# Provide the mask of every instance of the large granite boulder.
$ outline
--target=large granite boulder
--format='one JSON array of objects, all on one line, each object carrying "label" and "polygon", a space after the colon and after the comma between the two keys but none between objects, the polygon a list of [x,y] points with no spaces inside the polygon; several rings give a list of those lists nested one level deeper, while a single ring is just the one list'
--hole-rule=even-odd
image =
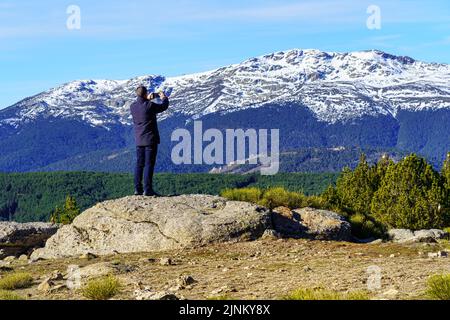
[{"label": "large granite boulder", "polygon": [[153,198],[138,196],[132,196],[100,203],[87,210],[77,217],[71,225],[64,226],[52,237],[48,240],[46,246],[33,252],[31,259],[47,259],[77,256],[88,252],[100,255],[106,255],[115,253],[146,252],[200,246],[215,242],[221,242],[233,240],[247,240],[259,238],[271,224],[271,218],[269,210],[259,206],[244,202],[230,201],[220,197],[204,195],[185,195],[183,196]]},{"label": "large granite boulder", "polygon": [[9,256],[17,256],[30,253],[34,248],[43,247],[45,244],[46,240],[56,233],[58,226],[54,224],[46,223],[28,223],[6,222],[0,222],[0,259]]},{"label": "large granite boulder", "polygon": [[351,226],[345,219],[338,214],[330,211],[306,208],[291,210],[285,207],[280,207],[273,210],[272,219],[273,228],[284,237],[305,238],[320,240],[326,240],[349,241],[351,238]]}]

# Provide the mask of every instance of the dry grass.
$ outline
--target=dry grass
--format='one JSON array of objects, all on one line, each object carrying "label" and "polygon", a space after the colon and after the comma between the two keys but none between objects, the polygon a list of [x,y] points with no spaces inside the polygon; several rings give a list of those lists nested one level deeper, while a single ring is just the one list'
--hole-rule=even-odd
[{"label": "dry grass", "polygon": [[368,294],[362,291],[358,291],[345,293],[338,292],[321,288],[313,289],[308,289],[300,288],[283,297],[284,300],[369,300]]},{"label": "dry grass", "polygon": [[0,279],[0,290],[11,290],[27,288],[31,286],[33,282],[33,277],[28,273],[12,273],[14,274],[9,274]]},{"label": "dry grass", "polygon": [[428,289],[427,290],[427,296],[432,299],[439,300],[450,300],[450,274],[443,274],[441,275],[434,275],[429,278],[427,284]]},{"label": "dry grass", "polygon": [[0,300],[25,300],[25,298],[13,292],[5,290],[0,290]]},{"label": "dry grass", "polygon": [[115,276],[110,275],[102,278],[94,279],[89,281],[82,290],[82,293],[85,298],[92,300],[107,300],[113,297],[120,292],[120,288],[121,286],[119,281]]}]

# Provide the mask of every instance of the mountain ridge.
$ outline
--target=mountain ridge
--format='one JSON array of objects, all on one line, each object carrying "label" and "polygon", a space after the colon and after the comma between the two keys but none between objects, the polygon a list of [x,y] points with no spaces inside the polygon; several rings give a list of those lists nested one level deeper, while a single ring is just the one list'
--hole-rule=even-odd
[{"label": "mountain ridge", "polygon": [[[114,162],[114,149],[132,150],[133,142],[129,106],[135,99],[135,88],[140,85],[147,85],[150,91],[163,90],[171,96],[170,109],[159,117],[162,140],[162,167],[170,172],[181,170],[170,164],[171,132],[180,127],[192,130],[193,120],[203,120],[205,128],[224,130],[228,128],[281,128],[280,151],[308,148],[331,148],[338,147],[390,149],[419,153],[439,166],[450,147],[450,65],[417,61],[409,57],[392,55],[378,50],[359,51],[347,53],[325,52],[313,49],[294,49],[261,56],[210,71],[174,77],[166,77],[159,75],[146,75],[124,80],[76,80],[24,99],[0,112],[0,171],[33,171],[101,150],[108,161]],[[128,160],[122,159],[121,168],[131,161],[131,156],[127,156]],[[93,168],[103,167],[98,162]],[[73,169],[69,163],[67,170]]]},{"label": "mountain ridge", "polygon": [[[436,100],[445,105],[438,108],[450,108],[450,66],[445,64],[427,63],[415,60],[409,57],[396,56],[377,50],[359,51],[347,53],[324,52],[312,49],[292,49],[248,59],[242,62],[205,72],[173,77],[166,77],[159,75],[144,75],[125,80],[75,80],[28,98],[0,111],[0,116],[6,112],[16,108],[21,110],[16,118],[0,119],[0,125],[4,124],[16,125],[23,121],[31,120],[37,115],[47,115],[71,117],[75,112],[78,120],[87,121],[95,126],[107,126],[112,123],[130,124],[130,118],[127,113],[130,102],[134,99],[134,89],[141,84],[149,85],[150,90],[162,89],[172,94],[172,112],[197,117],[216,112],[231,112],[245,108],[260,106],[267,103],[290,100],[303,102],[315,113],[319,120],[332,123],[348,120],[361,115],[388,114],[396,115],[398,109],[411,109],[420,110],[437,107],[429,105]],[[342,108],[342,94],[346,97],[347,108]],[[311,91],[316,95],[311,98]],[[334,91],[341,96],[333,95]],[[162,117],[170,117],[171,113]],[[405,95],[399,97],[399,92]],[[199,89],[192,90],[194,86]]]}]

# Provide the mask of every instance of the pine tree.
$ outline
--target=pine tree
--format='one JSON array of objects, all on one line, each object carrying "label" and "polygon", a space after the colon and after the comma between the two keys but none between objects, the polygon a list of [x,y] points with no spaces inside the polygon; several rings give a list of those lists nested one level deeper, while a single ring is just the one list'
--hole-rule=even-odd
[{"label": "pine tree", "polygon": [[449,152],[445,161],[444,162],[442,170],[442,176],[444,179],[445,185],[447,190],[450,192],[450,152]]},{"label": "pine tree", "polygon": [[425,159],[412,154],[396,164],[388,166],[385,176],[381,181],[380,187],[374,195],[371,205],[371,210],[373,215],[377,220],[390,227],[415,229],[438,228],[443,227],[448,211],[445,204],[446,200],[445,189],[440,176]]},{"label": "pine tree", "polygon": [[444,162],[442,169],[442,176],[444,183],[443,181],[445,188],[445,197],[446,201],[445,205],[448,210],[448,214],[446,220],[446,226],[450,226],[450,152],[449,152],[445,161]]},{"label": "pine tree", "polygon": [[355,170],[351,171],[349,168],[345,168],[341,176],[337,182],[337,192],[344,210],[349,211],[352,215],[353,213],[370,214],[370,204],[374,193],[377,187],[376,171],[368,164],[365,154],[361,154],[359,163]]},{"label": "pine tree", "polygon": [[75,218],[81,213],[81,211],[78,206],[75,199],[69,195],[69,196],[66,197],[65,203],[62,209],[58,208],[57,206],[51,216],[50,221],[53,223],[68,224],[72,223]]},{"label": "pine tree", "polygon": [[58,205],[52,213],[50,217],[50,222],[54,224],[59,223],[60,223],[60,218],[62,214],[62,210],[61,210]]}]

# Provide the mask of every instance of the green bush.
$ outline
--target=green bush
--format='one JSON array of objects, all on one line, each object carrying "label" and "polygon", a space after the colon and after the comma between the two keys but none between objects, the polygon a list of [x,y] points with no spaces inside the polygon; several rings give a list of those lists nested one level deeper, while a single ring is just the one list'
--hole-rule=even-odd
[{"label": "green bush", "polygon": [[308,289],[300,288],[283,297],[284,300],[369,300],[368,294],[362,291],[357,291],[345,293],[341,293],[336,291],[327,290],[322,288],[312,289]]},{"label": "green bush", "polygon": [[434,275],[429,278],[427,284],[428,289],[427,290],[427,294],[431,299],[442,300],[450,300],[450,274],[443,274],[441,275]]},{"label": "green bush", "polygon": [[221,192],[221,196],[234,201],[242,201],[254,203],[259,203],[261,199],[262,193],[261,189],[255,188],[244,188],[240,189],[227,189]]},{"label": "green bush", "polygon": [[446,206],[447,198],[447,194],[443,184],[443,179],[432,167],[426,160],[413,154],[396,164],[389,166],[379,188],[375,193],[372,200],[371,211],[374,217],[379,221],[387,226],[394,228],[404,228],[416,230],[422,229],[441,228],[444,226],[448,218],[449,210]]},{"label": "green bush", "polygon": [[289,194],[284,188],[280,187],[275,187],[277,188],[271,188],[264,192],[262,200],[261,199],[260,204],[270,209],[273,209],[280,206],[288,206],[289,200]]},{"label": "green bush", "polygon": [[65,202],[65,203],[61,210],[59,207],[56,207],[54,212],[52,214],[50,220],[52,223],[67,224],[71,224],[75,218],[79,215],[80,215],[81,211],[77,204],[76,200],[72,197],[71,196],[67,196]]},{"label": "green bush", "polygon": [[309,207],[317,209],[327,209],[327,205],[326,202],[323,197],[319,196],[310,196],[305,199],[304,207]]},{"label": "green bush", "polygon": [[5,290],[0,290],[0,300],[26,300],[23,297],[13,292]]},{"label": "green bush", "polygon": [[268,208],[271,209],[281,206],[290,207],[288,208],[294,209],[303,207],[305,202],[305,197],[303,194],[295,192],[290,192],[286,190],[282,187],[277,187],[273,188],[270,188],[264,191],[258,188],[225,189],[220,195],[228,199],[236,201],[244,201],[259,204]]},{"label": "green bush", "polygon": [[82,288],[82,293],[85,298],[93,300],[107,300],[113,297],[120,292],[120,288],[121,286],[119,281],[115,276],[110,275],[105,277],[91,280]]},{"label": "green bush", "polygon": [[378,238],[383,238],[385,231],[382,225],[374,221],[369,217],[362,214],[358,213],[348,217],[348,220],[351,225],[352,229],[352,234],[360,239],[365,239],[373,237]]},{"label": "green bush", "polygon": [[33,277],[28,273],[12,273],[14,274],[9,274],[0,279],[0,290],[12,290],[26,288],[31,286],[33,282]]}]

